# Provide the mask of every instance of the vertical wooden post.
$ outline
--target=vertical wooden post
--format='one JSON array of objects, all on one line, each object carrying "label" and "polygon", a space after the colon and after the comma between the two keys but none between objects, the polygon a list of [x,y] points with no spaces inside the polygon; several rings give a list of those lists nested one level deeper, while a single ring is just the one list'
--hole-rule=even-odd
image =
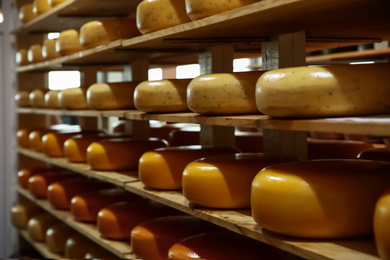
[{"label": "vertical wooden post", "polygon": [[[94,66],[89,68],[84,68],[81,72],[80,70],[81,76],[81,86],[89,87],[91,85],[97,82],[97,70]],[[79,117],[78,119],[78,123],[82,128],[83,129],[99,129],[99,119],[96,117]]]}]

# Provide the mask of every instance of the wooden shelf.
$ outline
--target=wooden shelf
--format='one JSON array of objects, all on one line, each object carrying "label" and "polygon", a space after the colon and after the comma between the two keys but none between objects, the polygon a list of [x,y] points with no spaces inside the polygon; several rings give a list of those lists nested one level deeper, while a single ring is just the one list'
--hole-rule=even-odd
[{"label": "wooden shelf", "polygon": [[256,224],[251,216],[250,210],[246,210],[232,211],[196,208],[188,202],[180,192],[174,191],[157,191],[145,188],[142,183],[137,182],[125,184],[125,189],[134,193],[185,212],[235,232],[255,239],[304,258],[320,260],[327,259],[360,260],[377,260],[381,259],[377,256],[375,244],[373,239],[339,240],[330,241],[322,240],[309,240],[297,239],[279,236],[265,230]]},{"label": "wooden shelf", "polygon": [[387,62],[390,58],[390,48],[384,48],[382,49],[370,49],[358,51],[344,52],[331,54],[314,56],[310,56],[305,59],[308,64],[329,64],[342,63],[372,61],[376,61]]},{"label": "wooden shelf", "polygon": [[18,230],[18,233],[32,246],[46,259],[64,259],[64,256],[56,253],[51,252],[48,248],[46,244],[42,242],[37,242],[31,239],[27,231],[25,230]]},{"label": "wooden shelf", "polygon": [[[95,224],[91,224],[79,222],[75,220],[72,215],[69,211],[57,210],[52,207],[47,200],[37,199],[31,195],[28,191],[16,185],[15,188],[19,194],[20,194],[45,210],[63,222],[99,245],[116,255],[122,258],[129,259],[134,259],[134,255],[132,253],[132,249],[128,241],[118,241],[110,240],[102,238]],[[56,259],[62,259],[57,257],[49,257]]]},{"label": "wooden shelf", "polygon": [[90,166],[84,163],[71,163],[65,158],[51,158],[41,153],[18,147],[15,149],[18,153],[29,157],[38,160],[54,165],[76,172],[86,176],[101,180],[107,182],[111,183],[120,187],[124,187],[125,183],[131,182],[138,181],[138,171],[121,172],[101,171],[95,171],[91,170]]}]

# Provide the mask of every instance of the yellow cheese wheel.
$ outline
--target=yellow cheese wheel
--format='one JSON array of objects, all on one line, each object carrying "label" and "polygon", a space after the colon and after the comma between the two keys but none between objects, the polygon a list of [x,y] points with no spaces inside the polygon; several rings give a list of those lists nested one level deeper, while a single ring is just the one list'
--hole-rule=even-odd
[{"label": "yellow cheese wheel", "polygon": [[20,66],[28,65],[30,63],[28,59],[28,50],[26,49],[22,49],[18,50],[15,57],[17,65]]},{"label": "yellow cheese wheel", "polygon": [[250,208],[250,195],[251,185],[254,178],[260,170],[270,165],[297,160],[296,158],[271,158],[259,153],[237,153],[239,154],[207,157],[193,161],[187,165],[183,172],[183,196],[191,202],[202,206],[216,208],[227,208],[231,209],[240,208]]},{"label": "yellow cheese wheel", "polygon": [[190,81],[189,79],[166,79],[168,80],[145,81],[140,83],[136,88],[134,94],[134,104],[137,109],[146,112],[162,113],[163,112],[175,112],[188,111],[187,102],[186,97],[187,87]]},{"label": "yellow cheese wheel", "polygon": [[286,163],[267,167],[258,173],[253,181],[251,195],[251,207],[254,220],[261,226],[271,231],[285,235],[309,238],[340,238],[370,235],[373,231],[372,217],[374,213],[375,204],[380,195],[388,186],[390,165],[383,162],[353,159],[349,160],[318,160]]},{"label": "yellow cheese wheel", "polygon": [[156,202],[144,199],[141,200],[120,202],[108,206],[99,211],[97,221],[97,226],[100,233],[104,238],[119,240],[129,240],[131,230],[137,225],[147,220],[148,220],[163,216],[176,215],[181,214],[172,208],[168,207]]},{"label": "yellow cheese wheel", "polygon": [[47,12],[51,9],[51,5],[48,2],[48,0],[34,0],[33,3],[33,11],[35,14],[37,16]]},{"label": "yellow cheese wheel", "polygon": [[47,197],[47,190],[49,185],[57,181],[73,178],[77,177],[77,174],[63,171],[62,172],[58,171],[45,171],[47,172],[43,172],[35,174],[28,179],[28,189],[30,193],[31,194],[35,197],[39,199],[46,199]]},{"label": "yellow cheese wheel", "polygon": [[386,97],[390,95],[390,89],[387,84],[390,80],[390,75],[388,72],[390,68],[390,64],[366,64],[362,65],[340,65],[309,67],[301,67],[281,69],[267,72],[259,78],[256,88],[256,100],[258,109],[263,113],[273,117],[290,118],[345,116],[381,114],[390,112],[390,100]]},{"label": "yellow cheese wheel", "polygon": [[390,234],[389,230],[390,216],[390,189],[387,189],[381,196],[378,200],[375,207],[374,218],[374,231],[375,239],[377,250],[381,259],[386,260],[390,260]]},{"label": "yellow cheese wheel", "polygon": [[30,238],[35,241],[44,242],[45,240],[47,230],[51,227],[61,222],[56,218],[50,214],[45,212],[45,213],[40,214],[33,217],[29,219],[27,226],[27,231],[29,235]]},{"label": "yellow cheese wheel", "polygon": [[36,17],[36,15],[33,11],[33,4],[31,3],[32,4],[28,4],[21,6],[21,8],[19,10],[19,19],[24,23],[26,23],[32,20]]},{"label": "yellow cheese wheel", "polygon": [[82,235],[78,234],[72,236],[66,241],[65,246],[65,252],[64,254],[65,258],[70,259],[84,259],[85,254],[92,248],[97,246],[97,245],[93,243],[93,242],[86,238]]},{"label": "yellow cheese wheel", "polygon": [[227,73],[222,73],[198,76],[189,83],[187,94],[187,103],[189,109],[196,113],[209,115],[228,114],[237,114],[258,113],[256,105],[255,95],[256,83],[258,79],[264,72],[257,71],[253,72]]},{"label": "yellow cheese wheel", "polygon": [[64,142],[71,137],[81,133],[78,131],[72,131],[68,132],[54,132],[46,133],[46,134],[42,136],[42,150],[44,154],[50,157],[63,157],[64,155]]},{"label": "yellow cheese wheel", "polygon": [[46,90],[43,90],[37,89],[35,90],[34,90],[29,93],[30,105],[35,108],[42,108],[46,107],[44,96],[45,96]]},{"label": "yellow cheese wheel", "polygon": [[121,259],[123,259],[116,256],[110,252],[100,247],[96,247],[89,249],[87,253],[85,254],[84,259]]},{"label": "yellow cheese wheel", "polygon": [[238,148],[230,147],[216,147],[195,145],[197,146],[188,146],[170,147],[162,148],[144,153],[139,160],[139,168],[138,172],[140,181],[146,186],[151,188],[165,190],[177,190],[182,188],[182,181],[183,171],[189,162],[197,159],[208,156],[226,154],[233,154],[239,152]]},{"label": "yellow cheese wheel", "polygon": [[365,150],[374,148],[373,144],[365,142],[356,141],[336,140],[322,140],[308,139],[308,158],[311,159],[355,159],[358,155],[360,153]]},{"label": "yellow cheese wheel", "polygon": [[36,63],[44,61],[44,59],[42,53],[42,46],[39,44],[35,44],[31,46],[30,47],[28,51],[28,61],[31,63]]},{"label": "yellow cheese wheel", "polygon": [[143,0],[138,6],[136,12],[137,27],[142,34],[146,34],[152,32],[164,29],[191,21],[186,14],[185,3],[183,0]]},{"label": "yellow cheese wheel", "polygon": [[134,108],[134,99],[133,94],[138,82],[119,82],[115,83],[98,83],[94,84],[89,87],[86,95],[87,97],[87,102],[89,107],[95,109],[129,109]]},{"label": "yellow cheese wheel", "polygon": [[216,0],[212,1],[196,0],[185,0],[186,7],[186,11],[189,18],[194,21],[200,19],[207,17],[227,11],[251,4],[261,0]]},{"label": "yellow cheese wheel", "polygon": [[46,232],[46,234],[45,241],[47,246],[50,251],[55,253],[62,254],[64,254],[66,241],[72,236],[73,236],[78,233],[77,232],[66,224],[62,223],[50,227]]},{"label": "yellow cheese wheel", "polygon": [[42,46],[42,55],[45,60],[49,60],[54,59],[60,57],[60,56],[56,49],[56,39],[45,39]]},{"label": "yellow cheese wheel", "polygon": [[29,139],[29,148],[34,151],[39,152],[41,152],[43,148],[42,147],[42,138],[45,134],[53,131],[54,130],[47,129],[43,129],[41,130],[37,130],[31,131],[28,137]]},{"label": "yellow cheese wheel", "polygon": [[15,96],[14,98],[17,104],[17,106],[22,107],[30,107],[29,91],[19,91]]},{"label": "yellow cheese wheel", "polygon": [[54,7],[62,3],[68,1],[66,0],[48,0],[49,4],[53,7]]},{"label": "yellow cheese wheel", "polygon": [[54,167],[46,167],[43,165],[41,166],[32,167],[24,168],[20,169],[17,174],[18,178],[18,182],[19,186],[25,189],[29,188],[28,187],[28,184],[29,178],[37,174],[49,172],[60,171],[62,171],[62,169]]},{"label": "yellow cheese wheel", "polygon": [[44,97],[46,107],[55,109],[60,108],[59,100],[58,97],[59,91],[57,90],[51,90],[47,92],[46,93]]},{"label": "yellow cheese wheel", "polygon": [[168,258],[168,251],[171,246],[182,239],[195,235],[218,230],[218,227],[200,219],[192,216],[168,216],[146,221],[136,226],[131,232],[131,244],[134,254],[138,257],[143,259],[164,260]]},{"label": "yellow cheese wheel", "polygon": [[11,222],[14,227],[18,229],[26,229],[29,220],[33,217],[42,213],[44,211],[33,203],[28,202],[24,202],[13,206],[11,209]]},{"label": "yellow cheese wheel", "polygon": [[18,146],[24,148],[28,148],[29,146],[29,138],[28,140],[29,134],[34,130],[30,129],[19,129],[17,132],[17,140]]},{"label": "yellow cheese wheel", "polygon": [[69,29],[69,30],[62,31],[56,41],[56,51],[62,56],[70,55],[81,51],[84,49],[81,45],[79,39],[79,33],[77,30],[73,29]]},{"label": "yellow cheese wheel", "polygon": [[76,88],[72,88],[61,90],[59,94],[58,95],[58,99],[61,107],[65,109],[87,109],[88,107],[87,101],[86,97],[87,87],[78,87]]},{"label": "yellow cheese wheel", "polygon": [[167,144],[165,140],[154,138],[150,138],[146,140],[139,140],[128,138],[117,138],[113,139],[106,139],[94,142],[87,148],[87,163],[95,170],[133,170],[138,168],[138,163],[141,155],[147,151],[162,147],[166,147]]},{"label": "yellow cheese wheel", "polygon": [[92,21],[85,24],[80,28],[80,42],[83,47],[87,49],[110,43],[110,42],[121,39],[126,39],[134,37],[140,35],[140,34],[137,28],[135,19],[117,18],[108,19],[97,21]]},{"label": "yellow cheese wheel", "polygon": [[64,156],[71,162],[86,162],[87,157],[87,149],[88,147],[92,142],[100,140],[106,138],[115,137],[112,135],[107,135],[103,133],[87,133],[83,134],[78,134],[71,137],[67,139],[64,143]]}]

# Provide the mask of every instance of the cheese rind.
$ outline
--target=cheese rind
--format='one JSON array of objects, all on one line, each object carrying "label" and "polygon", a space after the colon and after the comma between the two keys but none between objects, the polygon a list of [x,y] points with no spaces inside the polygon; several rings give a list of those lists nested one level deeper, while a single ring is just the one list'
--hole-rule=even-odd
[{"label": "cheese rind", "polygon": [[45,213],[40,214],[33,217],[29,219],[27,226],[27,231],[31,239],[35,241],[44,242],[45,240],[47,230],[51,227],[59,223],[59,220],[50,214],[45,212]]},{"label": "cheese rind", "polygon": [[70,55],[81,51],[85,49],[81,46],[79,39],[79,33],[77,30],[73,29],[69,29],[69,30],[62,31],[56,41],[56,51],[62,56]]},{"label": "cheese rind", "polygon": [[256,83],[258,79],[264,72],[255,71],[257,72],[224,73],[204,75],[198,76],[189,83],[187,91],[187,103],[190,110],[196,113],[208,115],[231,114],[239,114],[258,113],[256,105],[255,95]]},{"label": "cheese rind", "polygon": [[65,109],[77,110],[78,109],[87,109],[88,107],[87,101],[86,97],[87,87],[79,87],[75,88],[72,88],[61,90],[58,95],[58,99],[61,107]]},{"label": "cheese rind", "polygon": [[66,241],[65,246],[64,254],[65,258],[70,259],[84,259],[85,254],[93,247],[97,246],[97,245],[93,243],[93,242],[86,238],[82,235],[78,234],[72,236]]},{"label": "cheese rind", "polygon": [[28,137],[29,139],[29,148],[37,152],[41,152],[43,148],[42,147],[42,137],[47,133],[52,131],[48,129],[44,129],[42,130],[37,130],[31,131]]},{"label": "cheese rind", "polygon": [[30,47],[28,51],[28,61],[31,63],[38,63],[44,61],[44,59],[42,53],[42,46],[39,44],[35,44],[31,46]]},{"label": "cheese rind", "polygon": [[51,90],[47,92],[44,97],[46,107],[55,109],[60,108],[59,100],[58,97],[59,91],[55,90]]},{"label": "cheese rind", "polygon": [[65,250],[65,245],[67,240],[72,236],[76,234],[77,234],[77,232],[66,224],[62,223],[60,223],[49,228],[46,232],[46,234],[45,241],[48,248],[51,252],[62,254]]},{"label": "cheese rind", "polygon": [[45,60],[49,60],[54,59],[60,57],[60,56],[56,49],[56,43],[57,39],[45,39],[43,44],[42,47],[42,55]]},{"label": "cheese rind", "polygon": [[42,150],[44,154],[50,157],[63,157],[64,155],[64,142],[71,137],[75,135],[81,133],[79,132],[50,132],[42,136]]},{"label": "cheese rind", "polygon": [[45,171],[47,172],[43,172],[35,174],[28,179],[28,189],[30,193],[31,194],[35,197],[39,199],[46,199],[47,197],[47,190],[49,185],[57,181],[73,178],[74,178],[78,175],[74,174],[57,171]]},{"label": "cheese rind", "polygon": [[374,218],[374,233],[377,250],[381,259],[386,260],[390,260],[390,234],[389,230],[390,212],[390,189],[387,189],[380,197],[377,202],[375,207]]},{"label": "cheese rind", "polygon": [[29,92],[27,91],[19,91],[15,96],[14,98],[16,102],[19,107],[30,107],[31,103],[30,105]]},{"label": "cheese rind", "polygon": [[33,3],[33,11],[35,14],[37,16],[47,12],[51,9],[51,5],[49,4],[48,0],[34,0]]},{"label": "cheese rind", "polygon": [[120,258],[106,250],[100,247],[96,247],[94,248],[90,248],[86,254],[83,259],[121,259],[123,258]]},{"label": "cheese rind", "polygon": [[38,108],[42,108],[46,107],[45,100],[44,96],[45,96],[46,91],[44,90],[37,89],[35,90],[34,90],[29,93],[30,105],[33,107]]},{"label": "cheese rind", "polygon": [[68,1],[66,0],[48,0],[48,3],[53,7],[54,7],[62,3]]},{"label": "cheese rind", "polygon": [[33,4],[31,3],[32,4],[28,4],[21,6],[21,8],[19,10],[19,19],[24,23],[26,23],[36,18],[36,14],[33,11]]},{"label": "cheese rind", "polygon": [[26,229],[29,220],[33,217],[42,213],[43,213],[42,209],[39,208],[39,207],[32,203],[20,203],[16,205],[14,205],[11,209],[11,222],[13,226],[19,229]]},{"label": "cheese rind", "polygon": [[366,64],[364,65],[340,65],[309,67],[301,67],[281,69],[267,72],[258,79],[256,90],[256,100],[259,111],[272,117],[291,118],[347,116],[390,113],[390,100],[387,98],[390,94],[390,89],[387,84],[390,80],[389,68],[390,70],[390,65],[386,64]]},{"label": "cheese rind", "polygon": [[86,95],[88,106],[93,109],[129,109],[134,108],[134,91],[139,82],[118,82],[116,83],[97,83],[90,86],[87,91]]},{"label": "cheese rind", "polygon": [[26,49],[22,49],[18,50],[15,57],[17,65],[20,66],[28,65],[31,62],[28,59],[28,50]]}]

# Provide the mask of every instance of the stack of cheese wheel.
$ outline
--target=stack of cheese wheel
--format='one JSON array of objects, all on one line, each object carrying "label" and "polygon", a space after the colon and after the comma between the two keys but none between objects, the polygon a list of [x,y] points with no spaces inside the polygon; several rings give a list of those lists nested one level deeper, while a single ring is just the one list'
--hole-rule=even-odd
[{"label": "stack of cheese wheel", "polygon": [[256,90],[256,100],[259,111],[272,117],[288,118],[323,117],[365,115],[390,113],[390,100],[387,98],[390,94],[390,89],[387,84],[390,81],[389,64],[344,65],[319,66],[315,67],[301,67],[281,69],[267,72],[258,79]]},{"label": "stack of cheese wheel", "polygon": [[200,19],[207,17],[227,11],[251,4],[261,0],[216,0],[212,1],[194,0],[185,0],[186,7],[186,11],[189,18],[194,21]]},{"label": "stack of cheese wheel", "polygon": [[116,203],[108,206],[99,211],[97,221],[97,226],[100,233],[104,238],[119,240],[129,240],[131,230],[137,225],[147,220],[148,220],[163,216],[178,215],[180,213],[172,208],[168,207],[156,202],[144,199],[139,200],[122,202]]},{"label": "stack of cheese wheel", "polygon": [[85,49],[81,46],[79,39],[79,31],[74,29],[70,29],[68,30],[62,31],[56,41],[56,51],[62,56],[70,55],[81,51]]},{"label": "stack of cheese wheel", "polygon": [[84,259],[84,257],[88,252],[92,248],[97,246],[96,244],[91,241],[80,234],[76,234],[68,238],[65,244],[64,253],[65,258],[70,259]]},{"label": "stack of cheese wheel", "polygon": [[62,3],[68,1],[66,0],[48,0],[48,3],[53,7],[54,7]]},{"label": "stack of cheese wheel", "polygon": [[33,11],[33,4],[31,3],[32,4],[28,4],[21,6],[21,8],[19,10],[19,19],[24,23],[26,23],[32,20],[36,17],[36,15]]},{"label": "stack of cheese wheel", "polygon": [[78,233],[77,232],[64,223],[60,223],[49,228],[46,232],[46,236],[45,241],[47,246],[50,251],[55,253],[62,254],[65,252],[65,247],[66,241],[71,237]]},{"label": "stack of cheese wheel", "polygon": [[370,149],[364,150],[359,153],[357,157],[359,159],[377,160],[381,161],[390,162],[390,148],[372,148]]},{"label": "stack of cheese wheel", "polygon": [[183,0],[143,0],[138,6],[136,12],[137,27],[142,34],[145,34],[164,29],[191,21],[188,17],[186,13],[185,4]]},{"label": "stack of cheese wheel", "polygon": [[149,138],[145,140],[140,140],[129,138],[116,138],[114,139],[105,139],[94,142],[87,148],[87,163],[95,170],[133,170],[138,168],[138,163],[141,155],[147,151],[167,146],[167,142],[164,140],[156,138]]},{"label": "stack of cheese wheel", "polygon": [[18,176],[18,182],[19,186],[25,189],[29,188],[28,187],[28,184],[29,178],[37,174],[49,172],[62,171],[62,169],[54,167],[27,167],[29,168],[24,168],[19,170],[17,174]]},{"label": "stack of cheese wheel", "polygon": [[79,194],[73,197],[71,201],[71,213],[77,220],[85,222],[94,222],[97,220],[97,216],[100,210],[109,205],[112,204],[123,201],[133,201],[141,199],[136,195],[121,189],[115,188],[110,189],[105,189]]},{"label": "stack of cheese wheel", "polygon": [[297,160],[297,158],[291,157],[268,157],[263,154],[255,153],[238,153],[240,154],[218,156],[206,157],[189,163],[184,170],[183,175],[183,196],[191,202],[202,206],[214,208],[227,208],[231,209],[242,208],[250,208],[250,195],[251,185],[254,178],[260,170],[270,165]]},{"label": "stack of cheese wheel", "polygon": [[192,216],[170,216],[166,217],[162,217],[143,222],[132,229],[131,234],[131,244],[134,254],[138,257],[144,259],[168,259],[168,252],[169,248],[182,239],[195,235],[213,231],[219,231],[218,227],[208,222]]},{"label": "stack of cheese wheel", "polygon": [[377,250],[381,259],[386,260],[390,259],[390,233],[388,232],[389,228],[390,214],[390,189],[387,189],[380,197],[375,206],[374,217],[374,233]]},{"label": "stack of cheese wheel", "polygon": [[30,193],[31,194],[35,197],[39,199],[46,199],[47,197],[47,192],[48,186],[55,182],[62,180],[70,179],[75,178],[79,175],[76,174],[71,172],[68,172],[64,170],[65,171],[49,171],[35,174],[28,179],[28,189]]},{"label": "stack of cheese wheel", "polygon": [[134,96],[133,98],[134,91],[139,82],[118,82],[116,83],[98,83],[91,85],[88,89],[86,94],[88,106],[93,109],[129,109],[134,108]]},{"label": "stack of cheese wheel", "polygon": [[48,90],[40,89],[35,89],[29,93],[30,105],[31,107],[38,108],[42,108],[46,107],[45,99],[45,95],[47,91]]},{"label": "stack of cheese wheel", "polygon": [[35,14],[37,16],[47,12],[50,11],[51,7],[51,6],[48,2],[48,0],[34,0],[33,3],[33,11]]},{"label": "stack of cheese wheel", "polygon": [[45,242],[46,233],[49,228],[55,225],[60,223],[60,221],[56,218],[50,214],[46,212],[35,216],[29,219],[27,226],[27,231],[29,235],[32,240],[41,242]]},{"label": "stack of cheese wheel", "polygon": [[134,104],[137,109],[146,112],[160,113],[167,112],[179,112],[188,111],[187,102],[187,87],[190,81],[189,79],[164,79],[166,80],[147,81],[141,82],[136,88],[134,94]]},{"label": "stack of cheese wheel", "polygon": [[61,90],[59,94],[58,93],[58,98],[61,108],[68,109],[87,109],[88,107],[86,96],[86,94],[88,87],[80,86],[80,87]]},{"label": "stack of cheese wheel", "polygon": [[58,97],[59,91],[57,90],[48,90],[50,91],[46,92],[45,97],[44,95],[45,105],[48,109],[49,108],[57,109],[60,108],[59,100]]},{"label": "stack of cheese wheel", "polygon": [[35,44],[31,46],[30,47],[28,51],[28,59],[29,63],[36,63],[44,61],[44,59],[42,53],[42,46],[39,44]]},{"label": "stack of cheese wheel", "polygon": [[348,160],[317,160],[286,163],[267,167],[260,172],[253,181],[251,195],[251,207],[254,220],[263,227],[271,231],[285,235],[308,238],[341,238],[371,235],[373,231],[373,216],[376,201],[388,186],[390,179],[390,165],[384,162],[354,159]]},{"label": "stack of cheese wheel", "polygon": [[11,208],[11,221],[12,225],[18,229],[26,229],[28,224],[28,222],[31,218],[35,216],[43,213],[43,210],[33,203],[26,201],[15,205]]},{"label": "stack of cheese wheel", "polygon": [[356,141],[336,140],[322,140],[308,139],[308,158],[311,159],[353,159],[357,158],[358,154],[365,150],[374,148],[373,144],[365,142]]},{"label": "stack of cheese wheel", "polygon": [[69,210],[71,205],[71,201],[73,197],[77,195],[95,190],[111,188],[113,187],[111,184],[104,182],[97,181],[81,177],[78,178],[74,178],[55,182],[50,185],[47,190],[47,194],[48,200],[53,207],[57,209],[64,210]]},{"label": "stack of cheese wheel", "polygon": [[29,91],[18,91],[20,92],[16,93],[14,98],[16,102],[19,107],[30,107]]},{"label": "stack of cheese wheel", "polygon": [[134,37],[140,35],[140,34],[137,28],[135,19],[119,18],[113,18],[97,21],[92,21],[85,24],[80,28],[80,42],[82,46],[86,49],[92,48],[112,42],[121,39],[126,39]]},{"label": "stack of cheese wheel", "polygon": [[45,60],[51,60],[60,57],[60,56],[56,49],[56,39],[45,39],[42,46],[42,55]]},{"label": "stack of cheese wheel", "polygon": [[256,105],[255,95],[256,83],[258,79],[264,72],[258,71],[253,72],[223,73],[198,76],[189,83],[187,94],[187,103],[190,110],[196,113],[208,115],[235,114],[239,114],[258,113]]},{"label": "stack of cheese wheel", "polygon": [[18,50],[15,57],[17,65],[19,66],[28,65],[30,63],[28,59],[28,50],[26,49],[22,49]]},{"label": "stack of cheese wheel", "polygon": [[144,153],[139,160],[139,168],[138,172],[140,181],[146,186],[151,188],[165,190],[178,190],[182,188],[182,181],[183,171],[187,164],[194,160],[207,156],[226,154],[233,154],[239,152],[238,148],[230,147],[216,147],[195,145],[197,146],[188,146],[170,147],[162,148]]}]

